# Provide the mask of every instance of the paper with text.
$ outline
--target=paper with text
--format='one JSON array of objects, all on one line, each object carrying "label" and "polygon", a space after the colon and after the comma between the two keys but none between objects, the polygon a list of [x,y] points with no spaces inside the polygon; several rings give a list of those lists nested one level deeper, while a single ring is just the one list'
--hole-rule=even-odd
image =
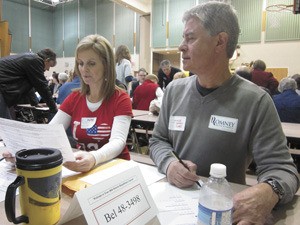
[{"label": "paper with text", "polygon": [[195,184],[193,188],[182,189],[178,188],[172,185],[167,182],[158,182],[148,186],[148,187],[151,194],[158,209],[159,214],[157,215],[161,225],[193,225],[197,224],[198,203],[199,193],[199,188]]},{"label": "paper with text", "polygon": [[[97,173],[104,176],[98,176],[98,183],[77,192],[76,192],[68,210],[64,215],[59,224],[62,224],[77,217],[83,213],[88,225],[105,224],[117,225],[126,224],[137,225],[146,223],[156,216],[157,212],[157,209],[137,164],[130,162],[124,162]],[[85,181],[90,180],[91,174]],[[77,205],[80,205],[80,210],[78,209]],[[117,168],[119,172],[115,174]]]},{"label": "paper with text", "polygon": [[164,174],[159,173],[156,167],[143,164],[132,161],[126,161],[119,165],[115,165],[109,170],[104,170],[100,173],[95,173],[84,177],[80,179],[87,183],[88,183],[93,185],[99,182],[99,180],[103,179],[105,177],[109,178],[110,177],[119,173],[120,173],[120,169],[124,167],[123,163],[128,163],[128,165],[134,165],[134,164],[138,165],[140,169],[144,179],[146,183],[146,185],[149,185],[158,181],[166,177],[165,176]]},{"label": "paper with text", "polygon": [[45,148],[55,148],[60,150],[62,154],[64,161],[76,161],[71,147],[65,131],[62,124],[38,124],[28,123],[0,118],[0,135],[7,148],[10,152],[14,154],[18,151],[22,149]]}]

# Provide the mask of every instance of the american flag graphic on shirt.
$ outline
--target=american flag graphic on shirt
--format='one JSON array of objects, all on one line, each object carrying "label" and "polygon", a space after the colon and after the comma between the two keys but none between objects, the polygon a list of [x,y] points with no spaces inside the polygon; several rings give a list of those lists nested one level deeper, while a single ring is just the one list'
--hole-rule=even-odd
[{"label": "american flag graphic on shirt", "polygon": [[106,138],[110,135],[111,131],[111,127],[107,124],[103,123],[98,126],[95,124],[93,127],[86,129],[87,135],[93,138],[93,139],[102,140]]}]

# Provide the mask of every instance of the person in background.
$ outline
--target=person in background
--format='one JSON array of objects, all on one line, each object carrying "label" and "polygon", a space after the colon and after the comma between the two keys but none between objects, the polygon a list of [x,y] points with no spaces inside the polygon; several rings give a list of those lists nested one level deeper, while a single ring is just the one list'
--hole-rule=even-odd
[{"label": "person in background", "polygon": [[163,96],[163,92],[162,90],[157,83],[158,83],[158,79],[156,75],[152,74],[150,74],[146,76],[145,80],[142,85],[139,85],[136,89],[133,95],[133,109],[144,110],[149,110],[150,102],[155,99],[159,99],[160,101]]},{"label": "person in background", "polygon": [[[278,89],[280,93],[281,94],[274,95],[273,98],[274,103],[281,121],[281,122],[296,123],[300,123],[300,97],[296,92],[297,88],[297,84],[295,80],[291,78],[283,78],[279,83]],[[300,147],[300,140],[297,138],[293,138],[287,137],[288,144],[290,148],[295,148],[299,149]],[[293,155],[293,157],[294,161],[297,166],[298,171],[300,171],[300,157],[298,156]]]},{"label": "person in background", "polygon": [[68,81],[69,77],[67,73],[63,72],[61,73],[59,73],[58,76],[59,83],[62,85]]},{"label": "person in background", "polygon": [[144,82],[147,74],[148,74],[146,70],[144,68],[140,68],[138,71],[138,76],[137,74],[138,79],[137,81],[133,81],[131,87],[130,96],[132,99],[133,95],[133,94],[136,88]]},{"label": "person in background", "polygon": [[265,71],[266,67],[266,65],[264,61],[260,60],[255,60],[252,65],[251,77],[251,81],[259,86],[266,88],[270,91],[271,95],[273,95],[277,93],[277,88],[279,83],[276,78],[275,78],[271,72],[267,72]]},{"label": "person in background", "polygon": [[174,74],[173,80],[180,79],[181,78],[185,78],[186,76],[184,72],[178,72]]},{"label": "person in background", "polygon": [[131,57],[130,52],[127,46],[123,45],[121,45],[117,48],[116,53],[116,69],[117,79],[128,87],[129,84],[132,80],[133,79],[131,61]]},{"label": "person in background", "polygon": [[296,92],[299,96],[300,94],[300,74],[295,74],[290,77],[295,80],[297,84]]},{"label": "person in background", "polygon": [[[52,75],[51,83],[50,83],[49,87],[52,94],[53,99],[56,101],[57,99],[58,91],[61,86],[61,85],[58,78],[59,73],[53,72]],[[44,102],[43,98],[42,100],[41,98],[41,102]]]},{"label": "person in background", "polygon": [[[194,72],[193,76],[171,82],[165,90],[161,109],[149,143],[150,151],[150,156],[161,172],[167,175],[168,182],[180,188],[193,186],[200,176],[209,176],[210,164],[217,162],[227,166],[227,179],[231,182],[245,184],[246,171],[253,158],[257,165],[257,175],[258,183],[235,194],[233,200],[233,224],[264,224],[273,209],[276,205],[284,204],[292,200],[299,186],[299,179],[296,167],[288,150],[287,144],[276,109],[269,95],[256,85],[243,79],[236,75],[232,75],[229,69],[229,59],[231,58],[237,44],[240,30],[236,13],[230,4],[213,1],[204,4],[200,4],[185,12],[183,18],[185,25],[183,33],[183,40],[179,47],[182,54],[183,69]],[[187,169],[173,156],[172,151],[176,152],[189,169]]]},{"label": "person in background", "polygon": [[235,73],[240,76],[247,80],[251,81],[252,76],[251,75],[251,71],[249,67],[245,66],[240,66],[235,69]]},{"label": "person in background", "polygon": [[158,83],[161,88],[162,89],[164,90],[167,86],[173,79],[175,73],[180,72],[181,70],[177,68],[171,66],[171,64],[169,60],[163,60],[160,64],[160,68],[158,72],[158,77],[159,81]]},{"label": "person in background", "polygon": [[50,115],[57,113],[57,108],[47,83],[47,81],[44,75],[45,71],[56,65],[56,55],[51,49],[47,48],[42,50],[37,53],[26,53],[14,55],[9,56],[0,58],[0,118],[6,118],[11,119],[11,115],[9,109],[13,106],[17,104],[22,97],[27,95],[34,88],[44,100],[48,107],[49,107]]},{"label": "person in background", "polygon": [[72,74],[72,80],[69,82],[63,83],[65,84],[61,86],[59,90],[57,100],[56,99],[57,104],[62,104],[65,99],[72,91],[73,90],[80,88],[80,78],[74,71]]},{"label": "person in background", "polygon": [[66,162],[64,165],[71,170],[81,172],[85,172],[90,170],[96,165],[117,157],[129,160],[130,158],[129,152],[126,146],[126,142],[132,115],[132,110],[131,101],[128,94],[120,88],[116,86],[115,62],[113,50],[109,42],[103,37],[99,35],[89,35],[82,39],[77,46],[75,54],[75,72],[79,77],[81,82],[81,86],[80,90],[74,91],[64,100],[55,116],[50,122],[50,124],[63,124],[66,130],[70,125],[72,134],[77,143],[77,147],[80,151],[75,153],[76,162]]},{"label": "person in background", "polygon": [[273,100],[281,121],[283,122],[296,123],[300,123],[300,97],[296,92],[297,84],[295,80],[291,78],[283,78],[279,83],[278,90],[281,93],[273,96]]},{"label": "person in background", "polygon": [[[252,80],[251,69],[249,67],[245,66],[240,66],[235,69],[235,73],[241,77],[243,77],[243,78],[252,82]],[[271,97],[272,95],[269,89],[265,87],[261,86],[258,87],[262,88],[265,92],[266,91]]]}]

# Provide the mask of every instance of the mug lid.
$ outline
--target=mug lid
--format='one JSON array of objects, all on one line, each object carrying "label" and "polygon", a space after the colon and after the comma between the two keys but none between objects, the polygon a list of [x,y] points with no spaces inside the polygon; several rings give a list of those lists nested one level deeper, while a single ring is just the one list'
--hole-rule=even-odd
[{"label": "mug lid", "polygon": [[15,156],[16,156],[16,167],[20,169],[31,170],[36,170],[47,169],[55,167],[61,164],[62,164],[63,158],[60,150],[53,148],[39,148],[35,149],[24,149],[17,152]]}]

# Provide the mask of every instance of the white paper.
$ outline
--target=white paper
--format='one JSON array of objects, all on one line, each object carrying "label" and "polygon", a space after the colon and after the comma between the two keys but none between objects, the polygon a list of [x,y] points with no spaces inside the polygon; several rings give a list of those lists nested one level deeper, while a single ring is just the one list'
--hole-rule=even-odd
[{"label": "white paper", "polygon": [[71,147],[65,131],[62,124],[39,124],[27,123],[11,120],[0,118],[0,135],[9,151],[14,154],[18,151],[22,149],[43,148],[55,148],[60,150],[62,154],[64,161],[76,161]]},{"label": "white paper", "polygon": [[[77,192],[76,192],[68,210],[64,215],[59,224],[61,224],[81,215],[83,213],[87,222],[89,225],[104,224],[116,225],[123,224],[129,224],[134,225],[145,224],[153,218],[157,213],[157,209],[144,180],[140,170],[136,163],[128,161],[127,162],[123,162],[107,169],[97,172],[99,178],[96,183],[94,174],[88,176],[82,179],[86,182],[93,183],[93,185]],[[77,208],[79,204],[82,212]]]},{"label": "white paper", "polygon": [[166,177],[166,175],[159,172],[156,166],[152,166],[140,163],[137,163],[141,171],[147,185],[149,186],[149,185],[154,183],[160,180],[161,180]]},{"label": "white paper", "polygon": [[185,189],[181,189],[176,187],[172,185],[167,182],[158,182],[148,186],[150,192],[159,211],[158,218],[161,224],[162,225],[193,225],[197,224],[198,201],[199,195],[199,189],[197,185],[195,185],[191,188]]},{"label": "white paper", "polygon": [[85,182],[93,185],[101,181],[117,174],[125,170],[126,169],[136,165],[138,165],[140,169],[144,179],[146,183],[146,185],[149,185],[158,181],[164,178],[166,176],[165,175],[158,172],[156,167],[143,164],[132,161],[125,161],[121,163],[109,168],[109,170],[103,170],[100,172],[91,174],[80,179]]},{"label": "white paper", "polygon": [[[13,183],[17,176],[14,172],[13,173],[14,168],[11,163],[8,163],[4,161],[1,161],[0,164],[0,202],[4,201],[5,199],[6,191],[8,187],[11,183]],[[18,189],[16,193],[17,195],[18,193]]]}]

